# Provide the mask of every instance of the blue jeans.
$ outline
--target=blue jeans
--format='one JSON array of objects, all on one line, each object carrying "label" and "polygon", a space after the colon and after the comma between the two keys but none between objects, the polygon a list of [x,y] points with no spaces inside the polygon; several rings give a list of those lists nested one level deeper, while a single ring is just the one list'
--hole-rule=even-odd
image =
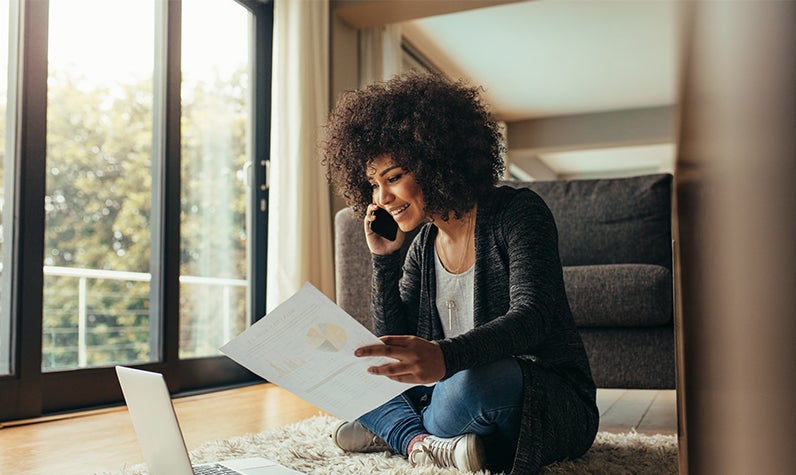
[{"label": "blue jeans", "polygon": [[522,409],[523,382],[521,368],[514,359],[509,358],[486,365],[461,371],[431,387],[417,385],[358,419],[362,424],[384,440],[398,453],[406,456],[409,443],[415,437],[422,434],[429,434],[441,437],[451,437],[472,432],[481,436],[486,448],[488,460],[497,458],[510,463],[517,445]]}]

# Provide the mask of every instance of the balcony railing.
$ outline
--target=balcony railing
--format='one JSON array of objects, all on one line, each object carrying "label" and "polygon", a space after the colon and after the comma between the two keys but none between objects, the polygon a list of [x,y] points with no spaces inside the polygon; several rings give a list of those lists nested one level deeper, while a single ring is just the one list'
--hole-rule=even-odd
[{"label": "balcony railing", "polygon": [[[128,326],[104,325],[100,334],[92,332],[90,322],[91,311],[116,318],[120,312],[130,316],[148,316],[149,292],[130,293],[116,293],[106,291],[92,290],[91,281],[116,281],[132,283],[147,283],[151,281],[151,274],[147,273],[49,266],[44,266],[44,277],[56,277],[73,278],[77,280],[74,293],[67,291],[67,298],[76,298],[77,325],[66,327],[44,327],[43,343],[46,347],[43,365],[46,369],[79,368],[90,366],[89,355],[91,351],[114,352],[128,351],[145,342],[151,349],[160,338],[148,325]],[[243,289],[245,298],[246,280],[182,275],[178,278],[181,286],[200,286],[204,289],[217,287],[218,293],[212,291],[212,297],[219,303],[212,309],[203,309],[219,319],[211,329],[196,319],[189,319],[181,324],[181,333],[213,335],[221,341],[232,339],[235,322],[240,320],[239,312],[235,312],[235,291]],[[99,299],[141,299],[140,309],[111,310],[88,305],[92,298],[95,303]],[[89,343],[92,334],[99,339],[118,339],[123,333],[140,335],[132,340],[114,343]],[[55,352],[77,354],[76,364],[55,363]],[[46,307],[45,313],[74,312],[74,307],[67,310]],[[73,344],[75,332],[77,336],[77,345]],[[195,356],[204,356],[200,351]],[[49,361],[47,356],[48,348],[50,356]],[[60,288],[60,295],[65,292]],[[110,338],[114,334],[118,338]],[[47,286],[45,278],[45,292]]]}]

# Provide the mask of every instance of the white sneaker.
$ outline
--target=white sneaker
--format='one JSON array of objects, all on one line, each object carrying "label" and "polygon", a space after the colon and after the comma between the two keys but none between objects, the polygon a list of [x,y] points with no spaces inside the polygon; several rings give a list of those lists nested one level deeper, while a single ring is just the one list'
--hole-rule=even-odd
[{"label": "white sneaker", "polygon": [[454,467],[461,470],[474,471],[481,470],[485,464],[485,451],[479,438],[474,434],[465,434],[452,438],[443,438],[430,435],[421,441],[414,444],[408,458],[413,465],[434,465],[438,467]]}]

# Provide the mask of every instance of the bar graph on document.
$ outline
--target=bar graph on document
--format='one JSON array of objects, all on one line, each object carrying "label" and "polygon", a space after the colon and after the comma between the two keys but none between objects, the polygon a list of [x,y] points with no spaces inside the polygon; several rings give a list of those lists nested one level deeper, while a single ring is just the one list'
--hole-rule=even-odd
[{"label": "bar graph on document", "polygon": [[284,377],[294,372],[306,364],[306,362],[302,360],[298,359],[286,359],[276,363],[268,363],[273,369],[276,373],[279,378]]}]

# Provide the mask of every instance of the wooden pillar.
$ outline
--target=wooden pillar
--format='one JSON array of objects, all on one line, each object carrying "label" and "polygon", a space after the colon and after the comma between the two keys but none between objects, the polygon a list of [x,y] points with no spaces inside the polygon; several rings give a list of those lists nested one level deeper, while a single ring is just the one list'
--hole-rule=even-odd
[{"label": "wooden pillar", "polygon": [[737,2],[691,2],[684,17],[680,144],[675,179],[676,213],[678,398],[680,419],[681,474],[791,474],[796,463],[796,425],[793,417],[796,394],[796,208],[796,3],[785,1]]}]

